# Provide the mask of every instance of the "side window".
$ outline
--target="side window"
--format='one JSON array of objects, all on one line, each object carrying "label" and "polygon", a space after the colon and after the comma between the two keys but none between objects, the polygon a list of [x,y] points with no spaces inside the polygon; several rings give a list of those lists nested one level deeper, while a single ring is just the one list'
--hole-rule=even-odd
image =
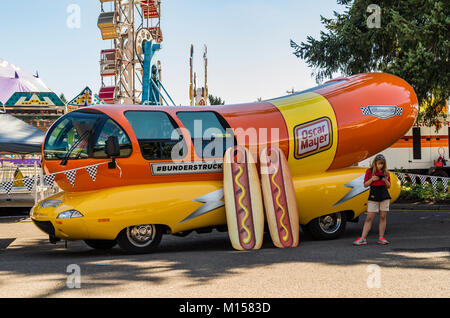
[{"label": "side window", "polygon": [[95,143],[94,142],[92,157],[95,158],[108,158],[105,149],[106,141],[109,136],[117,136],[119,141],[120,149],[120,157],[127,157],[131,155],[132,149],[131,141],[122,128],[116,124],[112,119],[108,119],[104,124],[99,134]]},{"label": "side window", "polygon": [[178,128],[173,120],[167,113],[159,111],[125,111],[125,116],[132,127],[138,140],[143,157],[147,160],[174,160],[184,158],[187,153],[187,148],[182,135],[179,133]]},{"label": "side window", "polygon": [[196,154],[201,158],[222,158],[227,148],[234,145],[234,137],[231,130],[228,125],[222,117],[214,112],[204,111],[206,112],[198,111],[194,112],[178,112],[177,115],[191,135]]}]

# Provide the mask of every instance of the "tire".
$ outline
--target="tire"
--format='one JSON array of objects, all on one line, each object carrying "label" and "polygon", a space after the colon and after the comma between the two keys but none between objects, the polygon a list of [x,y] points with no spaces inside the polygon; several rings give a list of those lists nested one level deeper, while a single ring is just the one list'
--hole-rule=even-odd
[{"label": "tire", "polygon": [[84,240],[85,243],[90,247],[94,249],[103,250],[107,250],[111,249],[117,245],[117,241],[115,240]]},{"label": "tire", "polygon": [[120,247],[125,251],[129,253],[140,254],[144,254],[153,252],[158,246],[162,238],[163,231],[163,227],[159,225],[146,224],[144,225],[138,225],[129,227],[121,231],[117,237],[117,241]]},{"label": "tire", "polygon": [[319,240],[330,240],[338,238],[345,230],[347,221],[345,213],[341,212],[335,213],[319,217],[309,222],[305,227],[307,231],[314,239]]}]

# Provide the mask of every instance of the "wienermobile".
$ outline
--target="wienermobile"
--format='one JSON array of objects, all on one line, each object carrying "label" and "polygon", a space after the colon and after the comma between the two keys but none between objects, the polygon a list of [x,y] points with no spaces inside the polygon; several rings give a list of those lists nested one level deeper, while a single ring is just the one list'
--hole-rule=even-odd
[{"label": "wienermobile", "polygon": [[[354,165],[359,162],[386,149],[404,135],[412,127],[418,112],[417,98],[411,86],[401,78],[383,73],[367,73],[332,80],[320,86],[282,97],[255,103],[207,107],[153,107],[137,105],[102,105],[83,108],[64,115],[48,130],[43,147],[43,166],[47,174],[55,174],[55,180],[63,191],[38,203],[31,209],[31,218],[37,227],[49,235],[51,243],[61,240],[83,240],[92,248],[107,249],[119,244],[124,250],[135,252],[151,252],[157,247],[163,234],[186,235],[193,231],[206,232],[216,229],[222,232],[228,228],[224,205],[223,161],[226,149],[235,145],[247,148],[259,164],[260,151],[274,145],[284,153],[292,177],[298,214],[298,222],[317,239],[333,239],[342,234],[347,221],[355,221],[366,211],[368,192],[363,183],[365,170]],[[400,195],[400,183],[392,173],[389,192],[394,202]],[[95,165],[98,170],[95,179],[84,167]],[[77,170],[75,181],[60,172]]]}]

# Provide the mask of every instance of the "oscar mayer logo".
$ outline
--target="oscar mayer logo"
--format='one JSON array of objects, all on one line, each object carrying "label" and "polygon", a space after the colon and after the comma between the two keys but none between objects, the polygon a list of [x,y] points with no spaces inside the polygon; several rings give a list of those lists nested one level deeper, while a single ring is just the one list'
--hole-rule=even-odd
[{"label": "oscar mayer logo", "polygon": [[332,134],[332,125],[331,120],[327,117],[323,117],[318,119],[298,125],[294,128],[295,142],[295,150],[294,154],[296,159],[301,159],[326,150],[331,149],[333,137]]}]

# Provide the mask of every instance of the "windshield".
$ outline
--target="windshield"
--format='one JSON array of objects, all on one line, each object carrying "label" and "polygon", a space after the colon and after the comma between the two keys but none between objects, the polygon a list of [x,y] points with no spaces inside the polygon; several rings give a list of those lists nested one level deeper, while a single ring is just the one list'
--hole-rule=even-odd
[{"label": "windshield", "polygon": [[131,142],[123,129],[103,113],[85,112],[71,112],[63,117],[52,127],[47,136],[44,146],[44,159],[51,160],[99,158],[106,158],[105,145],[105,141],[108,136],[118,136],[121,150],[121,157],[129,156],[131,153]]}]

